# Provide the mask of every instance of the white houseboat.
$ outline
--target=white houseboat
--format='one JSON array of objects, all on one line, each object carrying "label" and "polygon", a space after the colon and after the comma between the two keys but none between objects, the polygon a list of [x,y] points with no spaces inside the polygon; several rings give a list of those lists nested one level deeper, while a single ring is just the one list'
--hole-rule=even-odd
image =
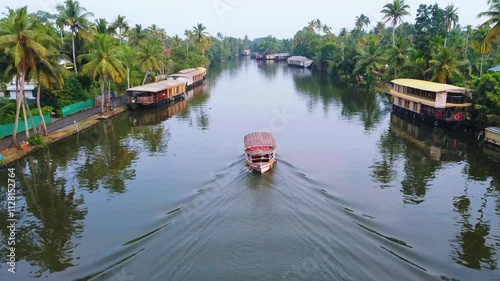
[{"label": "white houseboat", "polygon": [[196,68],[192,68],[188,69],[182,70],[177,73],[168,76],[166,80],[172,80],[183,81],[185,82],[188,89],[190,89],[195,86],[201,83],[205,79],[206,71],[201,70]]},{"label": "white houseboat", "polygon": [[299,67],[308,68],[312,66],[313,62],[313,60],[306,57],[300,56],[292,56],[287,59],[287,62],[289,66],[295,66]]}]

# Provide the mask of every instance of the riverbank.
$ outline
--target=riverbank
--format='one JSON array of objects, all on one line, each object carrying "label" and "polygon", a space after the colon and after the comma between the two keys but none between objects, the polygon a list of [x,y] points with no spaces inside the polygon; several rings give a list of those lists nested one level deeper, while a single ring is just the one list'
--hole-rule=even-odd
[{"label": "riverbank", "polygon": [[115,110],[104,113],[104,115],[99,114],[91,116],[80,121],[76,122],[76,127],[75,124],[69,125],[63,128],[49,133],[45,138],[46,141],[44,145],[30,146],[26,149],[22,150],[18,148],[8,148],[0,151],[0,153],[4,158],[0,163],[3,165],[7,165],[15,161],[23,158],[27,156],[32,153],[42,149],[46,147],[47,145],[52,144],[67,138],[72,135],[76,134],[89,128],[95,125],[104,120],[106,120],[123,112],[127,110],[127,105],[120,105]]}]

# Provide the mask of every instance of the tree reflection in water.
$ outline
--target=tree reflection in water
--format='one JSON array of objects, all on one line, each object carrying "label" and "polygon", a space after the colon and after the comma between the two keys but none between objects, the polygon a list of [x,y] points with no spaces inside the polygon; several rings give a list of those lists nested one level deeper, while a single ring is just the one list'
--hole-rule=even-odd
[{"label": "tree reflection in water", "polygon": [[[77,244],[76,238],[83,232],[83,220],[88,212],[80,206],[84,204],[84,196],[78,196],[74,186],[70,186],[65,176],[72,177],[66,173],[60,171],[65,169],[53,162],[51,149],[45,149],[36,159],[31,157],[17,162],[15,166],[19,179],[17,183],[18,189],[17,213],[18,219],[17,226],[16,261],[28,261],[33,267],[37,267],[36,271],[31,272],[33,277],[40,277],[45,273],[59,272],[76,265],[77,258],[73,256],[73,251]],[[8,235],[6,227],[7,219],[7,204],[1,204],[0,214],[1,218],[0,225],[2,233],[2,253],[6,253],[7,239]],[[0,199],[6,199],[6,188],[2,187],[0,191]],[[0,173],[1,182],[7,182],[5,173]],[[2,254],[0,259],[4,265],[6,261],[6,254]]]}]

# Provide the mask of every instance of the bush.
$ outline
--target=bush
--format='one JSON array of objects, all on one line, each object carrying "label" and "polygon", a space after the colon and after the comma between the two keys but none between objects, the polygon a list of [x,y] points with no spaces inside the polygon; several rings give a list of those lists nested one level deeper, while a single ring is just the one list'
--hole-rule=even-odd
[{"label": "bush", "polygon": [[499,122],[500,118],[500,72],[496,72],[485,74],[478,78],[477,76],[472,83],[472,88],[474,92],[473,96],[476,110],[478,111],[479,115],[479,119],[478,121],[487,126],[496,125],[500,124]]},{"label": "bush", "polygon": [[32,146],[38,146],[36,145],[45,146],[46,144],[46,140],[44,136],[42,135],[37,135],[30,137],[29,141],[29,145]]}]

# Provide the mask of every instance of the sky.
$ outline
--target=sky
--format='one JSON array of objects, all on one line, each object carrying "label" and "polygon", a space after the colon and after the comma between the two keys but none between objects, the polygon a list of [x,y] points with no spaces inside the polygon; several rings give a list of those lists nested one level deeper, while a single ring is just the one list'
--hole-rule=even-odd
[{"label": "sky", "polygon": [[[203,23],[211,35],[216,35],[219,31],[225,36],[230,36],[242,38],[247,34],[250,39],[272,35],[278,38],[291,38],[311,20],[318,19],[332,28],[333,32],[337,33],[342,27],[353,28],[356,16],[364,13],[371,21],[370,29],[374,26],[376,22],[381,20],[383,16],[380,12],[385,4],[392,0],[325,1],[315,0],[298,1],[274,0],[197,0],[185,1],[151,0],[142,1],[126,0],[119,1],[113,0],[79,0],[80,4],[94,14],[95,18],[106,18],[110,23],[119,14],[124,15],[131,25],[140,24],[147,27],[153,24],[165,29],[170,36],[177,34],[182,37],[185,30],[190,29],[198,23]],[[459,23],[463,26],[470,24],[475,27],[486,20],[477,18],[477,14],[488,9],[487,0],[405,0],[411,7],[410,11],[411,15],[403,19],[414,23],[417,9],[420,4],[437,4],[443,8],[450,3],[454,3],[458,7]],[[55,12],[55,6],[64,0],[1,0],[0,8],[7,6],[13,8],[28,5],[29,12],[40,10]]]}]

